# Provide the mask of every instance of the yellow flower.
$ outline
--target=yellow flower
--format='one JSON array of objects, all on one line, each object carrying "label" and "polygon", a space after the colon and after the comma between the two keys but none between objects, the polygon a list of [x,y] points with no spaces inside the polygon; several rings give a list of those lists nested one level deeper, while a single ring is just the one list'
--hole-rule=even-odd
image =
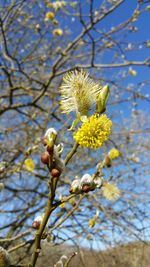
[{"label": "yellow flower", "polygon": [[69,113],[72,111],[76,111],[76,113],[80,113],[85,116],[88,112],[93,103],[96,103],[96,100],[99,92],[101,88],[99,84],[100,83],[95,82],[90,78],[88,73],[83,70],[79,71],[75,70],[76,71],[70,71],[64,75],[63,80],[63,82],[60,88],[61,94],[62,99],[60,103],[61,107],[63,113]]},{"label": "yellow flower", "polygon": [[115,184],[106,182],[107,183],[104,183],[102,188],[102,192],[104,196],[105,197],[110,200],[117,200],[115,199],[119,198],[120,194],[120,190],[119,189]]},{"label": "yellow flower", "polygon": [[77,131],[74,135],[76,142],[83,146],[85,146],[91,148],[98,148],[102,146],[103,142],[107,140],[111,132],[112,125],[112,121],[104,114],[100,116],[97,114],[95,114],[91,116],[87,121],[83,122],[82,126]]},{"label": "yellow flower", "polygon": [[108,153],[110,158],[113,159],[118,158],[120,154],[119,150],[115,148],[113,148],[108,152],[110,153]]},{"label": "yellow flower", "polygon": [[59,28],[55,29],[54,29],[52,33],[54,34],[52,35],[58,36],[62,36],[63,34],[63,30]]},{"label": "yellow flower", "polygon": [[146,8],[146,10],[150,10],[150,6],[149,4]]},{"label": "yellow flower", "polygon": [[46,19],[53,20],[55,16],[56,15],[52,12],[50,11],[46,13],[46,16],[45,14]]},{"label": "yellow flower", "polygon": [[33,171],[35,169],[35,165],[34,161],[30,158],[28,158],[24,161],[24,165],[26,169],[26,170],[31,171]]}]

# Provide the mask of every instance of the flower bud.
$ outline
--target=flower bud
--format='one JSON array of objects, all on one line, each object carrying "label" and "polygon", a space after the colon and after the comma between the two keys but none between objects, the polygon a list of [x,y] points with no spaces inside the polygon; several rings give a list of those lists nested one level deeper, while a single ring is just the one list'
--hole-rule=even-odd
[{"label": "flower bud", "polygon": [[71,187],[69,191],[71,193],[76,193],[77,194],[82,192],[81,184],[79,179],[77,179],[73,181],[71,185]]},{"label": "flower bud", "polygon": [[88,174],[84,174],[82,178],[81,177],[81,182],[82,192],[85,192],[86,193],[95,189],[93,180],[92,176]]},{"label": "flower bud", "polygon": [[92,185],[84,184],[86,185],[82,185],[82,192],[87,193],[90,191],[94,190],[95,189],[90,186]]},{"label": "flower bud", "polygon": [[95,215],[89,220],[89,226],[90,228],[94,227],[95,224],[99,215],[99,210],[97,210]]},{"label": "flower bud", "polygon": [[59,144],[58,146],[54,145],[53,158],[53,168],[55,168],[61,171],[59,172],[61,172],[65,169],[65,165],[63,159],[60,158],[60,154],[62,151],[62,147],[61,150]]},{"label": "flower bud", "polygon": [[111,159],[115,159],[119,157],[120,155],[120,151],[118,149],[114,148],[112,148],[109,152],[108,154]]},{"label": "flower bud", "polygon": [[59,177],[61,173],[58,169],[53,168],[51,171],[51,175],[54,177]]},{"label": "flower bud", "polygon": [[56,28],[58,29],[55,29],[52,31],[53,35],[58,36],[62,36],[63,34],[63,30],[60,28]]},{"label": "flower bud", "polygon": [[57,135],[57,131],[53,128],[50,128],[46,131],[45,136],[46,137],[48,138],[46,139],[50,139],[55,137],[56,139]]},{"label": "flower bud", "polygon": [[53,22],[54,25],[58,25],[59,24],[58,20],[54,19]]},{"label": "flower bud", "polygon": [[106,155],[104,159],[104,166],[109,167],[111,167],[111,157],[110,159],[109,155]]},{"label": "flower bud", "polygon": [[128,71],[129,74],[133,76],[136,76],[137,75],[137,71],[135,70],[131,67],[130,67]]},{"label": "flower bud", "polygon": [[42,152],[41,159],[42,163],[45,164],[49,164],[49,158],[50,160],[49,153],[47,151],[43,153]]},{"label": "flower bud", "polygon": [[87,174],[84,174],[81,179],[81,185],[87,184],[91,185],[93,182],[93,177],[92,179],[91,175]]},{"label": "flower bud", "polygon": [[46,132],[44,137],[47,139],[47,145],[52,146],[50,147],[54,146],[55,140],[56,142],[57,135],[57,131],[53,128],[49,128]]},{"label": "flower bud", "polygon": [[52,12],[50,11],[46,13],[45,18],[48,20],[53,20],[55,16],[56,15]]},{"label": "flower bud", "polygon": [[51,156],[53,153],[53,146],[49,145],[47,147],[47,151]]},{"label": "flower bud", "polygon": [[31,159],[33,158],[26,158],[24,162],[24,166],[27,171],[31,171],[32,172],[35,168],[35,164],[33,160]]},{"label": "flower bud", "polygon": [[150,10],[150,6],[149,4],[146,8],[146,10]]},{"label": "flower bud", "polygon": [[94,215],[94,217],[90,219],[88,223],[90,228],[94,227],[94,226],[96,222],[96,218],[97,219]]},{"label": "flower bud", "polygon": [[97,177],[95,178],[94,179],[94,184],[96,188],[100,188],[102,185],[103,180],[102,179],[101,177]]},{"label": "flower bud", "polygon": [[41,228],[40,227],[40,222],[38,221],[33,221],[32,226],[32,228],[37,229]]},{"label": "flower bud", "polygon": [[109,85],[104,86],[102,89],[101,89],[97,99],[97,103],[96,110],[98,113],[102,113],[106,110],[106,106],[109,96],[109,90],[110,92],[109,87]]},{"label": "flower bud", "polygon": [[32,227],[35,229],[39,229],[40,226],[43,220],[44,214],[42,214],[40,215],[35,217],[34,222],[33,220]]}]

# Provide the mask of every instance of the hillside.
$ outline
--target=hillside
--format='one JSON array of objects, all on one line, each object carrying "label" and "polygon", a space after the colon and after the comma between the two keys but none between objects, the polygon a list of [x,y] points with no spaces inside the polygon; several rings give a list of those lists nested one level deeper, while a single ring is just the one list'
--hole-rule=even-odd
[{"label": "hillside", "polygon": [[51,246],[44,242],[42,248],[43,246],[42,252],[38,260],[37,267],[53,267],[55,263],[59,260],[62,255],[70,256],[73,252],[77,252],[77,255],[74,257],[68,267],[149,267],[150,249],[150,243],[138,242],[133,242],[126,245],[116,246],[118,247],[108,249],[105,251],[96,252],[98,251],[91,251],[87,249],[82,249],[74,247],[70,247],[65,245],[57,246]]}]

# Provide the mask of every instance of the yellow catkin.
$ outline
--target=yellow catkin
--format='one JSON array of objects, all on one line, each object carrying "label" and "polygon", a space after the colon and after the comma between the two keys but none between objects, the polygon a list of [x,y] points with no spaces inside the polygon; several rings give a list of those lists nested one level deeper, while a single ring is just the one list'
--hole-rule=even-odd
[{"label": "yellow catkin", "polygon": [[112,125],[112,121],[104,114],[100,116],[98,114],[94,114],[86,121],[82,124],[81,129],[80,127],[74,135],[74,140],[75,138],[76,142],[83,146],[96,149],[97,148],[101,147],[103,144],[108,138],[111,132]]},{"label": "yellow catkin", "polygon": [[108,153],[110,158],[113,159],[118,158],[120,155],[120,153],[118,149],[114,148],[113,148],[108,152],[110,153]]},{"label": "yellow catkin", "polygon": [[46,13],[45,17],[50,20],[53,20],[55,16],[56,15],[52,12],[50,11]]},{"label": "yellow catkin", "polygon": [[31,171],[33,171],[35,168],[35,164],[33,160],[31,158],[27,158],[24,163],[24,165],[26,169],[26,170]]},{"label": "yellow catkin", "polygon": [[105,183],[104,183],[102,188],[102,192],[104,196],[105,197],[109,200],[115,200],[119,198],[120,194],[120,190],[116,185],[112,183],[107,182]]},{"label": "yellow catkin", "polygon": [[82,70],[78,71],[79,70],[73,70],[75,71],[70,71],[65,74],[63,78],[63,82],[60,87],[61,97],[61,109],[63,113],[69,113],[72,111],[76,111],[76,113],[80,113],[82,115],[86,115],[90,109],[93,104],[96,103],[97,97],[101,89],[101,87],[99,83],[94,81],[93,79],[89,77],[89,75],[86,71]]},{"label": "yellow catkin", "polygon": [[63,34],[63,30],[59,28],[55,29],[54,29],[52,33],[54,34],[52,35],[58,36],[62,36]]}]

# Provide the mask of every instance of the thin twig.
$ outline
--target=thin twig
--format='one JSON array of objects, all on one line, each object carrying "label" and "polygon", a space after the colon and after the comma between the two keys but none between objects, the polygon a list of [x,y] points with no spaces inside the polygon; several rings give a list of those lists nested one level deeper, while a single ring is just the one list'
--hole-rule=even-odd
[{"label": "thin twig", "polygon": [[64,162],[66,166],[72,157],[76,152],[79,145],[78,143],[75,143],[71,151],[69,152],[64,161]]},{"label": "thin twig", "polygon": [[70,262],[71,262],[72,258],[77,255],[77,252],[74,252],[68,259],[64,265],[64,267],[68,267]]}]

